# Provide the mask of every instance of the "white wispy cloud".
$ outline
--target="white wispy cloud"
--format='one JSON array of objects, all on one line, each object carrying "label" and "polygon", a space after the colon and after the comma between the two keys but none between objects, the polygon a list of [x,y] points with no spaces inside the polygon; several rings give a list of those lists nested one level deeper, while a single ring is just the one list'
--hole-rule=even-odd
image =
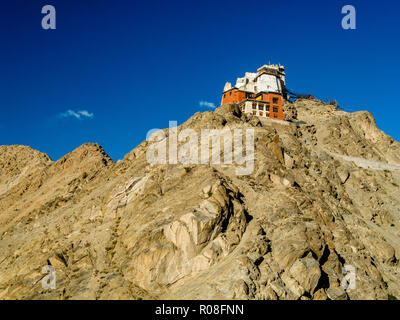
[{"label": "white wispy cloud", "polygon": [[64,118],[73,117],[80,120],[86,119],[90,119],[94,117],[94,114],[89,112],[86,110],[72,111],[74,110],[67,110],[66,112],[58,114],[60,118]]},{"label": "white wispy cloud", "polygon": [[199,104],[202,107],[212,108],[216,108],[215,104],[212,102],[204,101],[200,101]]}]

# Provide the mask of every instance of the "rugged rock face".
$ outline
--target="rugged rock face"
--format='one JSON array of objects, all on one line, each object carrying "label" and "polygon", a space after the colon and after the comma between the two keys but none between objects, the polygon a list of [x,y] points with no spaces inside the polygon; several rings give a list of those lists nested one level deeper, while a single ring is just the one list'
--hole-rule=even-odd
[{"label": "rugged rock face", "polygon": [[[98,144],[85,144],[56,162],[40,152],[21,146],[0,146],[0,299],[337,299],[386,299],[400,296],[399,260],[400,256],[400,144],[378,129],[371,114],[367,112],[346,113],[316,100],[300,100],[284,105],[286,121],[262,119],[242,114],[236,105],[225,105],[212,112],[197,113],[178,129],[224,129],[253,128],[255,132],[255,168],[251,175],[237,176],[234,165],[222,164],[149,164],[145,156],[151,142],[145,141],[115,164]],[[56,289],[43,289],[42,284],[42,266],[52,265],[56,271]],[[346,290],[341,286],[344,265],[355,267],[356,288]]]}]

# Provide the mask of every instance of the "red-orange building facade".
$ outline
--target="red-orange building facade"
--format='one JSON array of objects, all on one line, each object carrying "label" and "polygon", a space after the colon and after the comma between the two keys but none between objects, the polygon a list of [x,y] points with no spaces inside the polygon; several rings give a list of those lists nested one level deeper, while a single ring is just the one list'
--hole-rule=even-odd
[{"label": "red-orange building facade", "polygon": [[268,93],[264,92],[254,93],[241,90],[235,88],[231,88],[223,93],[222,101],[221,104],[230,103],[237,103],[243,112],[247,112],[257,116],[267,117],[280,120],[284,120],[283,114],[282,99],[282,95],[279,93]]}]

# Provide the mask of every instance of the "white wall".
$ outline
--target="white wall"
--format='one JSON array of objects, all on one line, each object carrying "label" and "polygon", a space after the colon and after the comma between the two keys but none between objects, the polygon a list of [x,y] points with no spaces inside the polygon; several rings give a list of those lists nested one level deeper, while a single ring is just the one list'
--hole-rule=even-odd
[{"label": "white wall", "polygon": [[278,92],[282,92],[282,85],[280,79],[273,75],[264,74],[260,76],[254,81],[257,74],[255,73],[246,73],[245,77],[241,78],[238,78],[235,87],[242,90],[253,92],[255,92],[255,86],[258,92],[262,91],[271,92],[269,91]]},{"label": "white wall", "polygon": [[264,74],[257,78],[257,87],[258,91],[268,91],[281,92],[282,90],[280,81],[276,76],[265,74]]}]

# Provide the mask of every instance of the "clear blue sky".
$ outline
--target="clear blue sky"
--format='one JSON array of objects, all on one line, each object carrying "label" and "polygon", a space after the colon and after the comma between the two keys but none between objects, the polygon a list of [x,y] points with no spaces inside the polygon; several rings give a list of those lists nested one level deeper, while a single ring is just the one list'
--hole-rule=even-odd
[{"label": "clear blue sky", "polygon": [[[282,64],[286,66],[288,88],[300,92],[312,94],[321,99],[336,99],[347,111],[368,110],[372,112],[380,128],[400,141],[399,110],[400,69],[399,65],[400,3],[395,0],[331,0],[327,1],[287,0],[238,1],[206,0],[165,1],[81,0],[2,0],[0,16],[0,108],[0,144],[18,144],[29,145],[57,159],[86,142],[99,142],[114,160],[121,158],[145,139],[148,129],[168,127],[168,120],[177,120],[179,125],[196,112],[208,110],[198,105],[201,100],[219,104],[223,87],[226,81],[233,82],[246,71],[253,72],[260,66],[269,62]],[[341,7],[347,4],[353,4],[357,11],[357,30],[343,30],[341,26]],[[41,7],[49,3],[56,8],[57,30],[43,30]],[[67,110],[78,111],[86,110],[92,117],[81,115],[66,114]]]}]

